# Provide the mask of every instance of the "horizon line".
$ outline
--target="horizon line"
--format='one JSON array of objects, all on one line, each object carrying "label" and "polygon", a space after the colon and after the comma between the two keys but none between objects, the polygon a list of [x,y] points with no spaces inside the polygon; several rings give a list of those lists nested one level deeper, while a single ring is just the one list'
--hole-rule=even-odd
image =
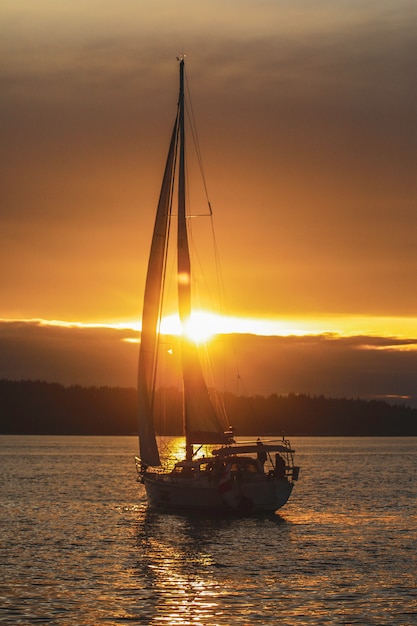
[{"label": "horizon line", "polygon": [[[185,333],[199,344],[217,335],[240,334],[276,337],[333,335],[342,338],[358,336],[366,336],[403,339],[417,338],[417,318],[408,316],[345,315],[301,317],[281,317],[273,318],[220,315],[206,311],[193,312]],[[57,319],[47,319],[39,317],[0,318],[0,323],[15,323],[36,324],[42,326],[69,328],[105,328],[117,330],[129,330],[141,333],[141,322],[132,319],[120,321],[109,320],[105,321],[72,321]],[[161,322],[161,334],[180,336],[183,331],[178,315],[167,315]]]}]

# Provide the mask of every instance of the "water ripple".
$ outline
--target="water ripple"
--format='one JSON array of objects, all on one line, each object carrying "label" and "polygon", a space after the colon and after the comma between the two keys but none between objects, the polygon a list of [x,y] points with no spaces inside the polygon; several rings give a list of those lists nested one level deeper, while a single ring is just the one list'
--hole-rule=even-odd
[{"label": "water ripple", "polygon": [[[143,487],[135,482],[132,460],[137,447],[134,438],[5,438],[1,438],[3,477],[0,517],[1,527],[0,624],[97,625],[101,624],[192,625],[322,625],[345,624],[410,626],[417,622],[417,605],[415,581],[417,525],[416,496],[417,440],[348,440],[300,439],[296,446],[303,472],[289,504],[276,516],[250,518],[160,514],[147,509]],[[25,463],[20,462],[25,449]]]}]

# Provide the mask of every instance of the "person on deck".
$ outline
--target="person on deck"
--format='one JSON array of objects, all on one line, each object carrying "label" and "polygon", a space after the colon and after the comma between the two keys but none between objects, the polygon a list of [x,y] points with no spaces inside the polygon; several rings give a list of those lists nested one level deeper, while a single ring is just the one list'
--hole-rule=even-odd
[{"label": "person on deck", "polygon": [[264,465],[267,459],[267,454],[264,448],[264,446],[262,442],[258,439],[257,442],[257,449],[258,447],[257,454],[257,459],[263,470]]},{"label": "person on deck", "polygon": [[285,465],[285,461],[281,455],[277,453],[276,456],[275,470],[277,478],[284,478],[285,476],[285,470],[286,466]]}]

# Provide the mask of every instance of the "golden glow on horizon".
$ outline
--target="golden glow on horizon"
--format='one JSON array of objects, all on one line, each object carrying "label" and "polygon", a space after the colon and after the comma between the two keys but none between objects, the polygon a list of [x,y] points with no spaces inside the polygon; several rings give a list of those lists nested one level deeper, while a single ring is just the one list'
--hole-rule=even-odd
[{"label": "golden glow on horizon", "polygon": [[[359,336],[374,336],[404,338],[417,338],[417,318],[409,318],[358,316],[343,316],[289,319],[268,319],[231,316],[225,316],[205,311],[193,312],[189,326],[191,330],[187,334],[195,341],[200,342],[219,334],[253,334],[263,336],[305,336],[331,334],[342,337]],[[164,318],[161,324],[161,332],[165,334],[181,335],[182,329],[178,315],[171,315]],[[407,349],[414,349],[410,344]]]},{"label": "golden glow on horizon", "polygon": [[399,345],[395,344],[391,345],[377,346],[370,344],[364,344],[360,346],[360,350],[369,350],[388,351],[386,352],[393,351],[410,352],[417,351],[417,342],[413,343],[407,343]]},{"label": "golden glow on horizon", "polygon": [[[269,320],[229,316],[225,316],[205,311],[201,311],[192,313],[185,332],[187,336],[197,342],[202,342],[216,335],[223,334],[252,334],[264,336],[287,336],[294,335],[298,336],[316,334],[320,334],[333,331],[315,328],[309,322],[294,322],[278,320]],[[161,326],[162,334],[182,335],[182,326],[177,314],[165,317],[162,321]]]},{"label": "golden glow on horizon", "polygon": [[[263,336],[305,336],[330,334],[340,337],[365,336],[375,336],[402,339],[417,339],[417,319],[402,317],[343,316],[310,318],[275,319],[250,318],[234,316],[224,316],[206,311],[193,312],[186,334],[197,343],[206,341],[216,335],[221,334],[251,334]],[[42,326],[53,326],[67,328],[98,328],[120,330],[132,330],[140,333],[142,323],[133,321],[84,322],[57,320],[47,320],[39,318],[11,319],[2,318],[0,322],[13,323],[30,323]],[[170,315],[163,318],[160,331],[164,334],[180,335],[183,331],[178,315]],[[403,350],[417,350],[417,342],[402,345]],[[126,338],[125,341],[138,342],[136,338]],[[400,347],[393,344],[392,349],[400,350]]]}]

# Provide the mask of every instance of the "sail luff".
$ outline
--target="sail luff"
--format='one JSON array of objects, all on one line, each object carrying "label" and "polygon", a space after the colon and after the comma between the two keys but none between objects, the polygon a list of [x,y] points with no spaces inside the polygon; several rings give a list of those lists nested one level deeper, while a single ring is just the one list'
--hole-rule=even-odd
[{"label": "sail luff", "polygon": [[156,359],[158,347],[158,336],[166,258],[167,244],[171,211],[173,180],[176,157],[178,134],[178,114],[174,125],[162,183],[154,227],[146,279],[142,319],[141,341],[139,355],[137,392],[138,390],[138,430],[141,461],[147,466],[157,466],[161,464],[156,440],[153,416],[153,407]]}]

